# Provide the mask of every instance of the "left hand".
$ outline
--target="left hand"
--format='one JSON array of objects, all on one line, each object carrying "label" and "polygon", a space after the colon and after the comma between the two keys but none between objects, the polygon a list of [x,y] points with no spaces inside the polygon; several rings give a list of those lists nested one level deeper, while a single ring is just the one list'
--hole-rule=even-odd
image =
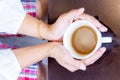
[{"label": "left hand", "polygon": [[50,40],[62,41],[63,36],[66,30],[73,21],[82,19],[87,20],[95,25],[99,30],[103,32],[107,31],[107,28],[102,25],[99,21],[94,18],[94,17],[84,13],[84,8],[79,8],[81,9],[76,9],[72,10],[67,13],[61,15],[54,24],[50,25],[51,29],[50,27],[50,32],[49,36],[51,34],[52,35],[52,39]]},{"label": "left hand", "polygon": [[70,71],[73,72],[77,70],[86,70],[86,66],[90,65],[94,63],[103,55],[106,50],[107,49],[103,47],[101,48],[94,54],[88,58],[87,59],[77,60],[72,57],[69,52],[62,44],[63,43],[54,42],[50,42],[52,43],[50,47],[47,52],[48,52],[49,56],[50,57],[55,58],[58,63],[65,68]]},{"label": "left hand", "polygon": [[87,58],[80,61],[82,62],[87,66],[88,66],[94,63],[100,58],[101,58],[101,57],[104,53],[106,50],[106,49],[107,48],[103,47],[101,48],[97,51],[91,56],[88,58]]},{"label": "left hand", "polygon": [[[98,29],[98,30],[102,32],[106,32],[107,30],[108,29],[104,26],[96,19],[94,17],[84,13],[84,8],[80,8],[80,9],[71,10],[71,11],[60,16],[55,23],[51,25],[52,29],[51,27],[51,32],[53,35],[53,40],[62,41],[62,36],[63,38],[64,33],[68,27],[73,21],[80,20],[81,19],[86,20],[90,22],[95,25]],[[81,60],[81,62],[85,64],[87,66],[92,64],[98,60],[104,53],[106,50],[106,48],[104,47],[101,48],[97,50],[99,51],[94,52],[96,53],[94,54],[88,58],[86,59]]]}]

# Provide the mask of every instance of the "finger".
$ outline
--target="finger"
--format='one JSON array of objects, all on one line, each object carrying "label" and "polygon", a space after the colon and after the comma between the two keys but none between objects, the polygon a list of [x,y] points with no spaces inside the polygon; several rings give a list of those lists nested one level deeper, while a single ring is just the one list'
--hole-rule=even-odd
[{"label": "finger", "polygon": [[65,59],[58,60],[56,59],[59,64],[68,70],[72,72],[75,72],[77,69],[68,62],[68,60],[63,60]]},{"label": "finger", "polygon": [[79,18],[79,16],[86,10],[83,8],[78,9],[72,10],[67,13],[67,16],[70,18],[72,18],[72,20]]},{"label": "finger", "polygon": [[90,57],[86,59],[80,60],[87,66],[94,63],[95,62],[103,55],[106,50],[106,49],[107,48],[103,47],[101,48],[94,54]]},{"label": "finger", "polygon": [[62,60],[56,59],[57,62],[62,66],[68,70],[72,72],[74,72],[76,69],[74,67],[69,64],[67,64],[69,63],[65,61],[67,60],[61,59]]},{"label": "finger", "polygon": [[75,59],[68,53],[69,54],[66,54],[63,58],[63,62],[68,65],[74,67],[74,69],[79,70],[77,69],[86,70],[86,65],[80,61]]},{"label": "finger", "polygon": [[70,59],[65,61],[68,61],[66,63],[71,66],[73,66],[76,70],[80,69],[81,70],[86,70],[86,65],[80,61],[78,60],[73,59],[75,58],[68,58]]},{"label": "finger", "polygon": [[77,69],[74,67],[68,64],[64,63],[64,66],[62,67],[64,67],[68,70],[72,72],[75,72]]},{"label": "finger", "polygon": [[80,15],[79,18],[85,20],[86,20],[92,23],[102,32],[106,32],[108,29],[103,25],[96,19],[94,17],[84,13]]}]

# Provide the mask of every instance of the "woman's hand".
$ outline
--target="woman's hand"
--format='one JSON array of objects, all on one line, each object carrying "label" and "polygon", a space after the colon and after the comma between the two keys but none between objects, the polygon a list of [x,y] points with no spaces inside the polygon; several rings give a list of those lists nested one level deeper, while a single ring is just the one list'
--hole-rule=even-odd
[{"label": "woman's hand", "polygon": [[107,28],[102,25],[99,21],[94,18],[94,17],[84,13],[84,8],[79,8],[81,9],[76,9],[72,10],[67,13],[61,15],[54,24],[50,25],[50,27],[49,32],[50,30],[49,35],[53,36],[51,37],[51,41],[52,40],[62,41],[63,36],[66,30],[72,22],[76,21],[77,20],[82,20],[80,19],[85,20],[86,20],[94,24],[99,30],[103,32],[107,31]]},{"label": "woman's hand", "polygon": [[20,67],[24,69],[25,68],[47,57],[50,57],[55,58],[58,63],[65,68],[72,72],[76,71],[77,70],[86,70],[86,66],[87,66],[94,63],[96,61],[102,56],[106,49],[105,47],[104,49],[104,47],[97,51],[95,54],[88,58],[83,60],[77,60],[73,58],[67,50],[62,44],[63,43],[53,42],[48,42],[46,43],[37,45],[21,48],[12,50],[16,57],[20,65]]},{"label": "woman's hand", "polygon": [[96,62],[103,54],[106,50],[106,48],[102,47],[104,48],[101,48],[94,54],[90,57],[86,59],[81,60],[77,60],[72,57],[69,52],[70,51],[66,51],[68,50],[61,44],[63,43],[52,42],[52,44],[50,48],[48,49],[49,55],[50,57],[55,58],[58,63],[65,68],[72,72],[76,71],[77,70],[86,70],[86,66],[90,65]]}]

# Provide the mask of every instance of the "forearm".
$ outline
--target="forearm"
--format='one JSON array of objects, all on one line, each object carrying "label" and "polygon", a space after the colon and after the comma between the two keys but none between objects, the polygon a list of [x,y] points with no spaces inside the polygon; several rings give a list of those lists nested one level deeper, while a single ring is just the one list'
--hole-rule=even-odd
[{"label": "forearm", "polygon": [[44,17],[46,13],[47,9],[47,2],[49,1],[45,0],[36,0],[36,17],[40,19]]},{"label": "forearm", "polygon": [[44,59],[45,58],[50,56],[49,51],[50,49],[51,51],[52,45],[55,43],[53,42],[49,42],[47,43],[34,46],[28,47],[17,49],[12,50],[13,52],[16,56],[19,63],[21,67],[21,68],[25,68],[31,65],[32,64],[33,64]]},{"label": "forearm", "polygon": [[[23,22],[20,27],[18,31],[18,33],[30,36],[37,37],[39,38],[40,36],[44,38],[45,36],[46,33],[47,35],[48,31],[49,26],[48,28],[49,25],[42,21],[41,23],[37,23],[40,21],[38,19],[27,14],[26,15],[23,21]],[[41,30],[39,30],[40,34],[38,34],[38,25],[40,28],[39,29]],[[44,34],[44,33],[45,33],[45,34]]]},{"label": "forearm", "polygon": [[[40,37],[47,40],[52,40],[52,41],[61,39],[62,36],[60,35],[63,34],[64,33],[64,29],[62,33],[61,30],[62,27],[57,28],[59,27],[55,27],[58,25],[51,25],[44,22],[41,20],[40,22],[38,19],[27,14],[24,19],[18,31],[18,33],[26,35],[35,37],[40,38]],[[59,35],[60,32],[62,34]]]}]

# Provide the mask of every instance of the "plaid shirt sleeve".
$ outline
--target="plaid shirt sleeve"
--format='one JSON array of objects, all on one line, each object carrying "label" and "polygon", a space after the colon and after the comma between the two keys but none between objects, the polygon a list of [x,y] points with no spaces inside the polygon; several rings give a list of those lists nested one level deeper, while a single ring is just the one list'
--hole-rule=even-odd
[{"label": "plaid shirt sleeve", "polygon": [[0,0],[0,4],[1,8],[0,6],[0,12],[4,13],[0,16],[1,21],[0,22],[0,32],[4,32],[12,34],[16,34],[17,33],[20,26],[21,25],[26,14],[26,13],[23,8],[21,3],[20,0]]},{"label": "plaid shirt sleeve", "polygon": [[[36,63],[32,65],[27,68],[22,70],[17,80],[37,80],[37,74],[38,70],[37,72],[38,68],[38,64]],[[35,7],[36,1],[34,0],[21,0],[24,10],[29,14],[35,17],[36,15]],[[11,48],[14,49],[19,47],[16,46],[10,46],[6,44],[0,42],[0,48],[2,49]],[[23,35],[17,34],[18,35],[14,34],[16,35],[12,34],[1,33],[0,36],[0,37],[4,37],[17,36],[21,37]]]},{"label": "plaid shirt sleeve", "polygon": [[[27,68],[22,70],[22,71],[19,76],[18,80],[37,80],[37,71],[38,73],[37,69],[38,71],[37,67],[38,69],[38,64],[36,63]],[[36,13],[35,8],[36,0],[21,0],[23,6],[25,11],[29,14],[35,17],[36,15],[35,11]]]},{"label": "plaid shirt sleeve", "polygon": [[[36,15],[36,14],[35,11],[36,13],[35,8],[35,4],[36,0],[21,0],[23,7],[26,13],[27,13],[35,17]],[[0,37],[5,37],[18,36],[19,37],[20,36],[24,36],[20,34],[13,34],[0,32]]]}]

